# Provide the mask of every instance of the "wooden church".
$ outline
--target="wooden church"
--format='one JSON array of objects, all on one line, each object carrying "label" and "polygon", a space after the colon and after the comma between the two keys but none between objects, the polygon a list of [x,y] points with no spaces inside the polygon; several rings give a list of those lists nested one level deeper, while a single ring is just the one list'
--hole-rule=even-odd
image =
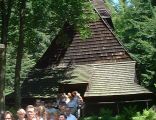
[{"label": "wooden church", "polygon": [[[85,41],[81,39],[79,33],[74,30],[73,27],[66,23],[51,43],[48,49],[36,64],[33,70],[29,73],[27,78],[22,85],[22,103],[27,102],[34,98],[48,98],[46,99],[54,98],[58,92],[70,92],[74,90],[79,91],[83,97],[86,104],[85,111],[94,111],[95,107],[100,107],[104,105],[108,105],[115,106],[115,110],[116,108],[119,113],[119,109],[124,103],[131,102],[137,102],[138,105],[141,102],[143,102],[147,105],[151,99],[152,93],[148,90],[141,86],[137,84],[136,71],[136,63],[122,44],[116,37],[113,32],[113,26],[112,21],[110,15],[106,9],[104,5],[103,0],[93,0],[94,7],[96,12],[99,16],[99,19],[97,21],[90,23],[90,29],[92,33],[91,37],[87,38]],[[63,40],[66,40],[66,43],[64,44]]]}]

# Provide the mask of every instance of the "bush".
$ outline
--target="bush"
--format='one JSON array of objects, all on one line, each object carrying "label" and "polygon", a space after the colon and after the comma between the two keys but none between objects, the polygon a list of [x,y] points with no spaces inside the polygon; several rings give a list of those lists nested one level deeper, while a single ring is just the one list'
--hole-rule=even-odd
[{"label": "bush", "polygon": [[114,120],[114,118],[112,116],[112,111],[109,109],[101,109],[99,115],[99,117],[100,115],[99,120]]},{"label": "bush", "polygon": [[120,118],[122,118],[124,120],[132,120],[132,117],[136,115],[137,111],[137,106],[131,106],[127,107],[124,107],[122,112],[121,113]]},{"label": "bush", "polygon": [[79,120],[99,120],[98,116],[91,116],[89,117],[82,118]]},{"label": "bush", "polygon": [[137,115],[133,117],[132,116],[132,120],[156,120],[156,112],[152,109],[148,109],[150,110],[145,109],[142,114],[139,112],[137,112]]},{"label": "bush", "polygon": [[137,112],[136,110],[136,106],[133,107],[130,107],[126,108],[126,107],[124,108],[122,113],[115,116],[112,115],[112,111],[108,109],[101,109],[99,115],[82,118],[81,120],[156,120],[156,112],[152,109],[150,109],[146,110],[148,109],[143,110],[142,114],[141,112]]}]

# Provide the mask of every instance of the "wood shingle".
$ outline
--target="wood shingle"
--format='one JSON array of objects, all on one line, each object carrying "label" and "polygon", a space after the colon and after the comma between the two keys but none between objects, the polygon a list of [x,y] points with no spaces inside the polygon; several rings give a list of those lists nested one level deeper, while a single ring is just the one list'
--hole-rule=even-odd
[{"label": "wood shingle", "polygon": [[87,92],[86,91],[84,97],[102,96],[106,96],[121,95],[140,94],[145,94],[151,93],[150,91],[141,86],[134,82],[134,79],[136,79],[135,68],[135,62],[133,61],[127,61],[129,62],[125,62],[109,63],[99,64],[93,65],[93,73],[90,84],[90,87]]},{"label": "wood shingle", "polygon": [[[68,64],[72,62],[74,64],[80,65],[81,64],[96,63],[97,61],[100,62],[108,62],[127,61],[131,60],[131,58],[127,52],[121,44],[114,35],[110,29],[108,29],[108,28],[102,20],[99,20],[90,24],[91,27],[90,27],[92,35],[91,37],[84,40],[81,39],[79,33],[75,33],[73,37],[69,46],[70,47],[65,48],[53,47],[57,44],[57,40],[52,42],[52,44],[37,64],[36,66],[39,67],[43,64],[41,63],[45,63],[50,62],[46,65],[50,66],[52,66],[56,64],[57,63],[53,61],[57,61],[58,57],[55,58],[53,52],[50,52],[55,48],[55,54],[58,53],[64,53],[60,59],[59,63],[57,64]],[[61,34],[68,34],[65,36],[70,36],[71,32],[73,33],[75,31],[69,30],[71,31],[67,33],[67,30],[66,25],[63,30],[65,30],[58,35],[60,36],[64,36]],[[45,66],[42,67],[47,67],[45,64]],[[59,44],[56,46],[60,46]],[[48,57],[51,56],[53,57]]]}]

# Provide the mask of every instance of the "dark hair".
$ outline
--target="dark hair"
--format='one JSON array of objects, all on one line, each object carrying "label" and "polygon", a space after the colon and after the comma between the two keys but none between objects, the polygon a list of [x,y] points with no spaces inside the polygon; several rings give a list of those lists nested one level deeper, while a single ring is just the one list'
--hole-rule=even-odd
[{"label": "dark hair", "polygon": [[61,114],[58,116],[64,116],[65,119],[67,119],[67,116],[65,114]]}]

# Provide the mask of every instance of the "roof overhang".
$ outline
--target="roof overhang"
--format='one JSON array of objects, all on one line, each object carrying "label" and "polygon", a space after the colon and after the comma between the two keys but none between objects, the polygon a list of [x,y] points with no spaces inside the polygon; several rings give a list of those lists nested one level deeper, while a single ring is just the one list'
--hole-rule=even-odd
[{"label": "roof overhang", "polygon": [[142,86],[141,86],[136,83],[135,82],[136,78],[135,67],[136,62],[134,61],[124,61],[126,62],[122,62],[106,63],[96,64],[92,65],[93,72],[89,87],[84,96],[85,97],[87,98],[92,97],[104,97],[119,96],[136,95],[147,94],[151,94],[152,92]]}]

